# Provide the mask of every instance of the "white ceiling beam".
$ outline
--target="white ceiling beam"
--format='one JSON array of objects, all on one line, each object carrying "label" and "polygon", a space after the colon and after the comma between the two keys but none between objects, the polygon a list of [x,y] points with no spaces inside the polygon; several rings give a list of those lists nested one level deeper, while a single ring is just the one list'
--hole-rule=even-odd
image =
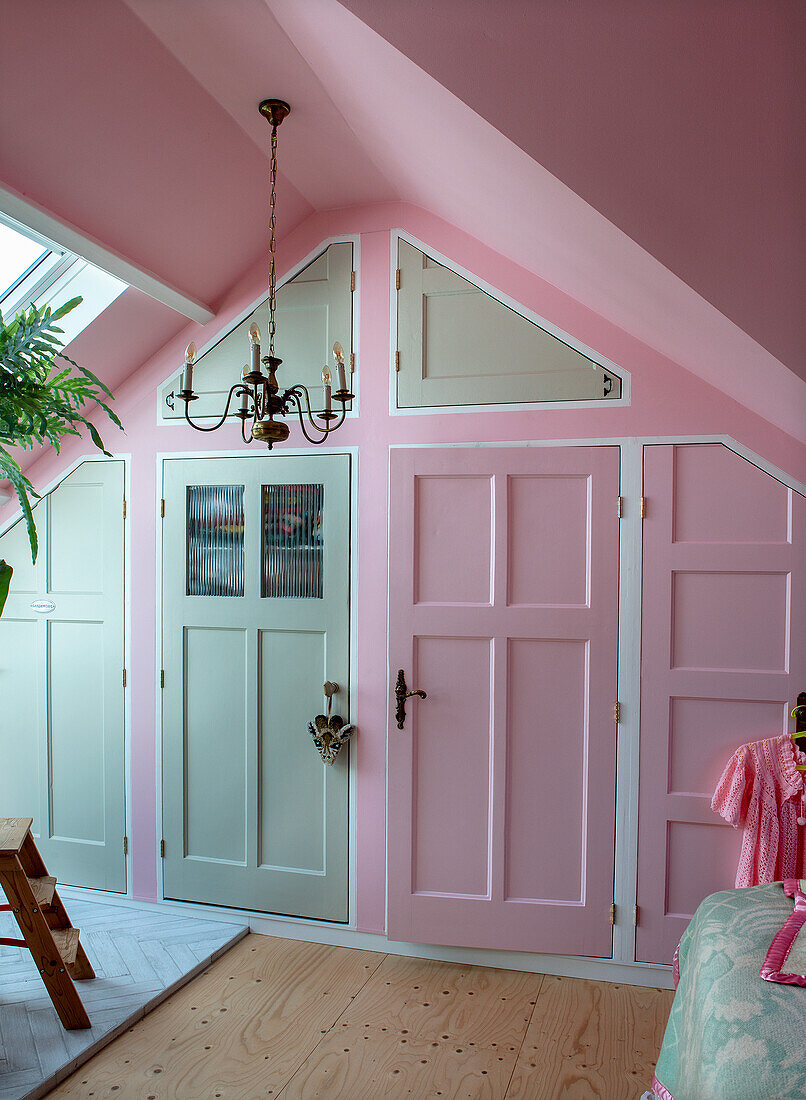
[{"label": "white ceiling beam", "polygon": [[191,320],[204,324],[213,319],[214,313],[209,305],[184,292],[67,222],[59,218],[13,189],[0,185],[0,211],[96,266],[139,290]]}]

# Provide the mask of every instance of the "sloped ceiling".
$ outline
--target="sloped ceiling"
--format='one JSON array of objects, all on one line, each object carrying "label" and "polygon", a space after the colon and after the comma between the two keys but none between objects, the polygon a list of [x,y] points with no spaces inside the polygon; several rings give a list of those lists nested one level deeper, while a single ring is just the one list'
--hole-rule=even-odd
[{"label": "sloped ceiling", "polygon": [[800,0],[541,0],[339,0],[346,7],[580,196],[776,356],[806,378],[806,310],[802,309],[806,255],[806,8]]},{"label": "sloped ceiling", "polygon": [[[292,102],[293,114],[280,133],[279,222],[286,233],[315,211],[395,200],[423,205],[554,284],[792,431],[795,375],[806,378],[803,266],[804,188],[801,122],[803,8],[790,0],[607,0],[521,0],[212,0],[13,0],[4,6],[0,182],[191,297],[215,307],[241,274],[266,253],[268,127],[255,111],[259,99],[276,94]],[[187,321],[132,289],[123,297],[115,319],[131,337],[117,353],[102,340],[105,363],[88,363],[116,384]]]}]

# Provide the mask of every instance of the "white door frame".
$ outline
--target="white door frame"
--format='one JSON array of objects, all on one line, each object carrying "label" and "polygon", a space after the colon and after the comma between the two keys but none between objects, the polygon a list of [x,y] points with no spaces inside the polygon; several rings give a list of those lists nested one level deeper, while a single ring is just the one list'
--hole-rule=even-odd
[{"label": "white door frame", "polygon": [[[164,496],[164,463],[171,460],[217,459],[237,458],[246,461],[267,460],[266,452],[237,450],[164,452],[156,455],[157,467],[155,513],[157,517],[156,532],[156,570],[155,709],[155,759],[157,859],[157,892],[159,897],[173,904],[199,905],[165,899],[163,865],[160,853],[160,841],[163,837],[163,769],[162,748],[163,734],[162,691],[160,687],[160,672],[163,667],[163,569],[161,503]],[[358,531],[357,518],[358,488],[358,446],[335,447],[314,451],[309,448],[283,448],[283,457],[303,457],[312,455],[347,455],[351,458],[349,495],[350,507],[350,588],[351,596],[349,617],[350,645],[349,664],[351,685],[357,684],[357,602],[353,595],[357,590]],[[315,920],[315,924],[350,930],[355,930],[357,894],[356,873],[357,834],[356,829],[356,752],[349,753],[348,795],[348,919],[346,923]],[[360,717],[358,713],[357,693],[354,689],[351,693],[350,720],[358,726],[357,735],[360,739]],[[274,921],[298,923],[300,918],[271,915]],[[247,912],[226,907],[216,907],[234,913],[241,913],[246,917]]]}]

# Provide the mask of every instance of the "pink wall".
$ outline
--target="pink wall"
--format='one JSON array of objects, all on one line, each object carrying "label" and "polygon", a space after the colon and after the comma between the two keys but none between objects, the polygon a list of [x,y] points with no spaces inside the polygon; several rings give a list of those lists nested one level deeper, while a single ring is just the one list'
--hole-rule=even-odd
[{"label": "pink wall", "polygon": [[[386,567],[386,533],[388,446],[397,443],[437,443],[645,436],[729,435],[801,480],[806,480],[806,446],[530,273],[460,231],[419,208],[394,203],[313,215],[280,243],[278,269],[286,271],[330,235],[361,232],[359,382],[361,415],[341,428],[334,446],[358,446],[358,504],[357,673],[352,712],[360,730],[356,740],[358,847],[358,928],[367,931],[383,931],[385,906]],[[389,252],[391,228],[403,228],[631,372],[631,407],[389,416]],[[184,346],[191,337],[201,346],[263,292],[265,264],[261,261],[228,295],[216,318],[205,327],[189,324],[118,389],[116,408],[127,429],[117,440],[106,430],[107,444],[131,456],[130,523],[131,539],[131,639],[130,668],[133,892],[137,898],[156,898],[157,866],[155,740],[156,623],[157,453],[242,448],[237,428],[222,429],[211,439],[182,426],[156,426],[156,387],[179,367]],[[28,471],[35,483],[44,487],[89,446],[71,442],[58,456],[48,450]],[[0,523],[13,513],[9,505],[0,512]],[[301,444],[292,427],[291,444]]]}]

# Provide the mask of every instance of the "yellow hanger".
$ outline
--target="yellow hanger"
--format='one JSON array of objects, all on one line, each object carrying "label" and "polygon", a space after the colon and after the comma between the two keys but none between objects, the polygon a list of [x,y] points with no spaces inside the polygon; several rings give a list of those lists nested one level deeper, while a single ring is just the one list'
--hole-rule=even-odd
[{"label": "yellow hanger", "polygon": [[[790,718],[796,718],[799,711],[806,709],[806,704],[799,704],[794,707],[790,713]],[[793,740],[806,737],[806,729],[802,730],[796,730],[790,735]],[[806,772],[806,764],[796,764],[795,766],[798,771]]]}]

